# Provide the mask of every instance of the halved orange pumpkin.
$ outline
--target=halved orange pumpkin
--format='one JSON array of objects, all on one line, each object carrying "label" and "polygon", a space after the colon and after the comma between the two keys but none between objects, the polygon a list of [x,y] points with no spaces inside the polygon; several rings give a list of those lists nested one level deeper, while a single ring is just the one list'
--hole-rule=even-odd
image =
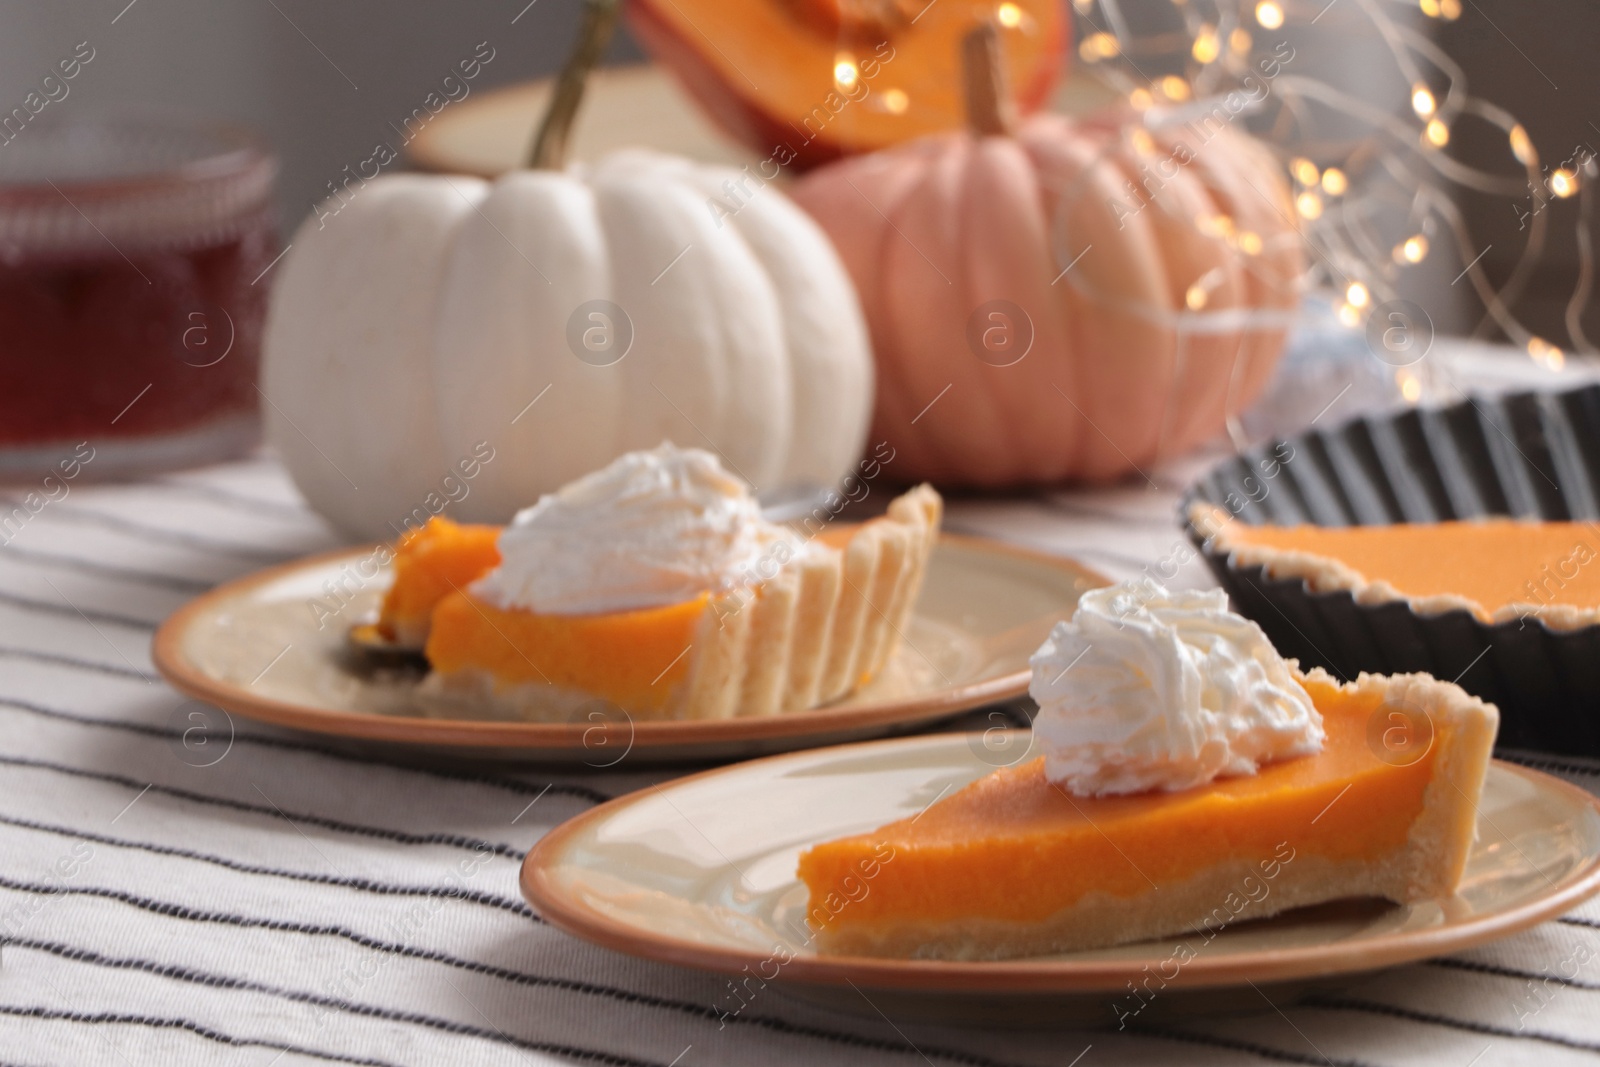
[{"label": "halved orange pumpkin", "polygon": [[634,0],[627,7],[630,28],[648,50],[729,134],[780,166],[803,167],[964,126],[966,113],[960,67],[962,38],[980,20],[995,19],[1000,26],[1003,53],[1016,106],[1025,113],[1042,107],[1062,72],[1071,24],[1062,0],[744,0]]}]

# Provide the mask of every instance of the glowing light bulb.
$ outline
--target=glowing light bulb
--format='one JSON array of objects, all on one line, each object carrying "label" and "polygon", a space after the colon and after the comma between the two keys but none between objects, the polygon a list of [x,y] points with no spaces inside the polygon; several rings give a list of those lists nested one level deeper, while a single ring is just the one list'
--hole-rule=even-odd
[{"label": "glowing light bulb", "polygon": [[1459,18],[1462,12],[1460,0],[1439,0],[1439,5],[1441,13],[1446,20],[1453,21]]},{"label": "glowing light bulb", "polygon": [[1078,11],[1085,13],[1089,12],[1093,5],[1093,0],[1074,0],[1074,5]]},{"label": "glowing light bulb", "polygon": [[1339,168],[1329,167],[1323,173],[1321,177],[1321,185],[1324,192],[1331,196],[1341,196],[1348,190],[1348,181],[1346,176]]},{"label": "glowing light bulb", "polygon": [[1434,115],[1437,108],[1436,100],[1428,87],[1419,82],[1413,86],[1411,100],[1413,108],[1419,118],[1427,119]]},{"label": "glowing light bulb", "polygon": [[1420,379],[1414,374],[1407,370],[1397,371],[1397,380],[1402,396],[1407,403],[1414,404],[1418,402],[1421,396],[1422,389]]},{"label": "glowing light bulb", "polygon": [[1509,143],[1514,156],[1517,160],[1525,165],[1533,165],[1537,159],[1537,155],[1526,131],[1521,124],[1515,124],[1509,133]]},{"label": "glowing light bulb", "polygon": [[1360,325],[1362,318],[1360,311],[1349,303],[1341,303],[1338,309],[1337,316],[1341,324],[1348,328],[1354,328]]},{"label": "glowing light bulb", "polygon": [[1436,18],[1440,16],[1441,12],[1439,0],[1419,0],[1419,5],[1422,12],[1427,16],[1431,18]]},{"label": "glowing light bulb", "polygon": [[1156,148],[1152,137],[1145,129],[1138,127],[1133,127],[1129,134],[1129,139],[1136,152],[1142,155],[1151,155]]},{"label": "glowing light bulb", "polygon": [[1561,168],[1553,171],[1548,180],[1548,185],[1551,192],[1559,198],[1569,198],[1578,191],[1578,179],[1576,173],[1566,168]]},{"label": "glowing light bulb", "polygon": [[1136,88],[1129,93],[1129,103],[1135,109],[1141,111],[1146,110],[1152,106],[1153,102],[1152,94],[1145,88]]},{"label": "glowing light bulb", "polygon": [[1562,350],[1537,336],[1532,336],[1527,343],[1527,350],[1530,356],[1535,362],[1553,370],[1560,370],[1564,365],[1564,354]]},{"label": "glowing light bulb", "polygon": [[909,99],[906,92],[898,88],[890,88],[885,90],[879,95],[883,108],[892,114],[902,114],[907,110]]},{"label": "glowing light bulb", "polygon": [[1085,61],[1090,62],[1113,57],[1119,54],[1120,46],[1116,37],[1109,33],[1100,32],[1092,34],[1084,39],[1080,46],[1080,54]]},{"label": "glowing light bulb", "polygon": [[1406,264],[1416,264],[1423,260],[1428,253],[1429,244],[1427,239],[1424,235],[1418,234],[1409,237],[1394,249],[1393,256],[1397,263]]},{"label": "glowing light bulb", "polygon": [[1264,247],[1260,235],[1252,231],[1241,231],[1238,236],[1238,247],[1248,255],[1259,255]]},{"label": "glowing light bulb", "polygon": [[1252,45],[1252,39],[1250,33],[1241,27],[1233,30],[1229,36],[1229,45],[1234,52],[1242,54],[1249,52]]},{"label": "glowing light bulb", "polygon": [[1022,9],[1015,3],[1009,2],[1000,3],[996,11],[996,18],[1001,26],[1008,29],[1014,29],[1021,25],[1023,18]]},{"label": "glowing light bulb", "polygon": [[1361,281],[1352,281],[1346,289],[1346,301],[1352,306],[1359,309],[1367,306],[1370,300],[1370,294],[1368,289]]},{"label": "glowing light bulb", "polygon": [[1296,199],[1296,207],[1300,215],[1307,219],[1316,219],[1321,216],[1323,208],[1321,199],[1316,192],[1304,191]]},{"label": "glowing light bulb", "polygon": [[1204,64],[1208,64],[1216,60],[1220,53],[1220,42],[1214,29],[1206,25],[1196,37],[1192,45],[1191,54],[1196,61]]},{"label": "glowing light bulb", "polygon": [[1292,172],[1297,181],[1306,186],[1314,186],[1319,182],[1320,173],[1316,165],[1309,160],[1301,157],[1291,160],[1290,167]]},{"label": "glowing light bulb", "polygon": [[1255,7],[1255,16],[1258,23],[1266,29],[1279,29],[1284,23],[1284,13],[1282,8],[1276,0],[1260,0]]},{"label": "glowing light bulb", "polygon": [[1170,99],[1176,101],[1187,100],[1190,96],[1190,88],[1188,82],[1182,78],[1174,75],[1169,75],[1162,78],[1160,82],[1160,88],[1163,94]]},{"label": "glowing light bulb", "polygon": [[833,73],[836,86],[843,90],[847,90],[859,81],[860,73],[852,55],[841,52],[836,55]]},{"label": "glowing light bulb", "polygon": [[1188,287],[1185,296],[1185,304],[1191,310],[1201,310],[1205,305],[1208,298],[1207,292],[1198,282]]},{"label": "glowing light bulb", "polygon": [[1436,117],[1428,121],[1423,136],[1429,145],[1440,148],[1444,147],[1449,143],[1450,137],[1449,127],[1441,120]]}]

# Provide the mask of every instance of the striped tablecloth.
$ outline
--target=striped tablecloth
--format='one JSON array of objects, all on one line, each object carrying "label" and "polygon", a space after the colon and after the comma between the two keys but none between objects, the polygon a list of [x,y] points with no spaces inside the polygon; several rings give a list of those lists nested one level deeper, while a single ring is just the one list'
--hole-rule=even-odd
[{"label": "striped tablecloth", "polygon": [[[517,863],[547,828],[599,802],[670,775],[646,770],[593,774],[399,767],[240,720],[224,756],[204,768],[180,742],[192,709],[153,675],[147,648],[156,624],[187,598],[222,580],[337,543],[268,456],[127,486],[76,485],[12,530],[0,552],[0,1031],[0,1067],[104,1065],[503,1064],[586,1062],[687,1067],[705,1064],[1041,1064],[1244,1063],[1489,1065],[1593,1062],[1600,1046],[1600,905],[1474,952],[1375,975],[1340,996],[1250,1015],[1099,1032],[944,1029],[827,1012],[771,995],[722,1021],[723,980],[601,951],[548,927],[519,898]],[[1120,489],[952,503],[950,528],[998,535],[1074,555],[1115,576],[1131,575],[1180,546],[1173,500],[1196,461]],[[1600,790],[1600,767],[1550,760],[1540,766]],[[1209,582],[1197,563],[1187,564],[1179,584]]]}]

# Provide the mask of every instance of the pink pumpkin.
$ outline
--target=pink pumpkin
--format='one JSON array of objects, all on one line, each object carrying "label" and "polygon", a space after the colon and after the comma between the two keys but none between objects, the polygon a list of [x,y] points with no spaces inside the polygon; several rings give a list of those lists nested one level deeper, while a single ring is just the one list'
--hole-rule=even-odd
[{"label": "pink pumpkin", "polygon": [[1223,105],[1191,122],[1159,130],[1110,118],[1078,124],[1056,114],[1034,117],[1013,129],[980,61],[977,83],[968,77],[975,131],[934,137],[824,166],[797,182],[792,195],[829,232],[858,287],[877,356],[875,434],[897,447],[896,476],[950,485],[999,486],[1117,478],[1211,437],[1260,392],[1280,353],[1304,264],[1289,191],[1278,164]]}]

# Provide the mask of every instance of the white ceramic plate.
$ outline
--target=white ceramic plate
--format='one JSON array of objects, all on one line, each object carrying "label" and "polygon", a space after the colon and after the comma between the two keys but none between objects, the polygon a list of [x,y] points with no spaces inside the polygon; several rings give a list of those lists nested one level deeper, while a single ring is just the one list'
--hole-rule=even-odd
[{"label": "white ceramic plate", "polygon": [[224,585],[186,605],[165,622],[155,637],[153,660],[168,681],[186,694],[240,715],[303,730],[429,749],[456,756],[585,763],[600,769],[621,761],[728,759],[875,736],[916,727],[986,704],[1021,697],[1028,687],[1028,659],[1056,621],[1070,616],[1083,590],[1107,584],[1106,578],[1074,562],[990,541],[945,533],[940,536],[905,640],[882,677],[844,700],[820,709],[766,717],[658,722],[609,721],[546,723],[464,718],[418,701],[416,673],[364,670],[345,644],[349,625],[374,614],[390,576],[363,564],[372,558],[372,546],[311,557]]},{"label": "white ceramic plate", "polygon": [[[778,756],[695,775],[616,799],[562,825],[542,839],[522,867],[523,893],[547,920],[586,940],[632,955],[745,977],[753,973],[771,980],[760,985],[863,1013],[940,1022],[1112,1022],[1135,1006],[1126,985],[1171,962],[1178,938],[1063,955],[1002,962],[917,961],[818,956],[803,935],[806,891],[795,875],[798,854],[812,844],[876,827],[918,812],[940,796],[1024,755],[1031,738],[1023,731],[902,738]],[[1278,1002],[1329,976],[1350,975],[1465,948],[1552,918],[1600,891],[1600,799],[1539,772],[1496,761],[1490,770],[1480,808],[1478,839],[1455,897],[1403,907],[1376,901],[1339,902],[1228,928],[1203,945],[1140,1015],[1207,1011],[1229,1004],[1242,986],[1245,1005],[1260,1011],[1262,990]],[[738,1010],[740,1001],[731,994],[721,1010]]]}]

